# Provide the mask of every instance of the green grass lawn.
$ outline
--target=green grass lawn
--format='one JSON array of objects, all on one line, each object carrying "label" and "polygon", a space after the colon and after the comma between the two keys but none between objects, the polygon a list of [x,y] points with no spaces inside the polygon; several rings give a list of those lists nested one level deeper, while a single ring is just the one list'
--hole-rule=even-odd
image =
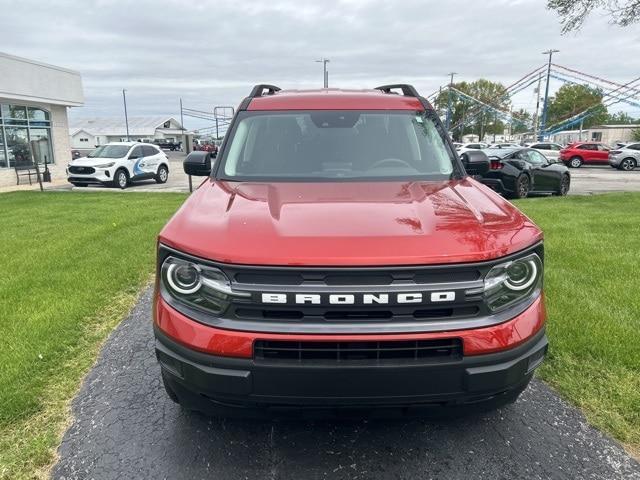
[{"label": "green grass lawn", "polygon": [[[19,192],[0,195],[1,228],[0,333],[0,479],[15,479],[44,475],[68,420],[69,402],[94,360],[104,339],[134,303],[137,294],[153,273],[155,234],[186,197],[180,194],[120,193]],[[592,423],[618,438],[633,450],[640,451],[640,217],[640,194],[614,194],[586,197],[542,198],[523,200],[517,204],[544,229],[546,237],[546,292],[549,318],[550,356],[540,372],[542,377],[583,410]]]},{"label": "green grass lawn", "polygon": [[636,456],[640,456],[640,194],[629,193],[559,198],[535,198],[516,202],[545,232],[545,289],[548,311],[548,331],[551,345],[549,357],[540,372],[541,377],[561,392],[563,396],[582,408],[590,422],[623,442]]},{"label": "green grass lawn", "polygon": [[80,380],[94,361],[101,343],[130,308],[143,285],[149,281],[153,272],[155,239],[157,233],[186,197],[180,194],[118,193],[19,192],[0,194],[0,252],[0,408],[0,479],[31,478],[45,473],[42,469],[49,465],[68,419],[68,402],[77,390]]}]

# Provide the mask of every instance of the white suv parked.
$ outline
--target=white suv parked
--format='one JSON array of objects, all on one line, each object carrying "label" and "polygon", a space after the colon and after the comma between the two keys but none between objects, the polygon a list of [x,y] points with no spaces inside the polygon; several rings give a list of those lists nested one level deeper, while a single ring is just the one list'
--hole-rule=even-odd
[{"label": "white suv parked", "polygon": [[153,179],[158,183],[165,183],[168,178],[169,169],[167,156],[156,146],[151,144],[134,142],[113,142],[98,147],[87,156],[72,160],[68,165],[67,169],[68,181],[76,186],[85,186],[90,183],[99,183],[105,185],[118,187],[124,189],[133,181]]},{"label": "white suv parked", "polygon": [[526,143],[525,145],[529,148],[534,149],[541,153],[549,160],[553,162],[559,162],[560,151],[564,148],[557,143],[549,142],[538,142],[536,143]]}]

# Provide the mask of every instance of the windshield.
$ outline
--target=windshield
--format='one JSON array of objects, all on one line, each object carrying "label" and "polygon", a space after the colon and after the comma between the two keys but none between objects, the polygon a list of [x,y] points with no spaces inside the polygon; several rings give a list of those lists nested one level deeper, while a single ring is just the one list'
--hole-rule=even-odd
[{"label": "windshield", "polygon": [[120,158],[126,156],[126,155],[130,148],[130,146],[124,145],[105,145],[99,147],[93,151],[87,156],[90,158]]},{"label": "windshield", "polygon": [[230,180],[279,180],[324,181],[334,179],[450,179],[453,173],[454,154],[445,142],[435,123],[434,112],[393,111],[326,111],[250,112],[241,112],[218,169],[218,177]]}]

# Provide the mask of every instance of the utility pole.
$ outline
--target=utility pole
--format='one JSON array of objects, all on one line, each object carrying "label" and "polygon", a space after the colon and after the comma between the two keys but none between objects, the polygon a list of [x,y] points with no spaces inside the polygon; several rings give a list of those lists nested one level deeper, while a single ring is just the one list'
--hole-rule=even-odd
[{"label": "utility pole", "polygon": [[453,82],[453,78],[456,73],[457,72],[452,72],[448,75],[450,75],[450,81],[448,91],[448,103],[446,121],[446,130],[448,134],[450,126],[451,118],[451,90]]},{"label": "utility pole", "polygon": [[546,79],[545,95],[544,100],[542,118],[540,127],[540,131],[538,140],[542,141],[545,133],[547,112],[548,102],[548,98],[550,78],[550,71],[553,53],[560,52],[556,49],[550,49],[541,53],[547,55],[548,55],[548,65]]},{"label": "utility pole", "polygon": [[582,141],[583,129],[583,123],[584,119],[583,117],[580,121],[580,125],[579,136],[578,140],[581,141]]},{"label": "utility pole", "polygon": [[184,146],[185,153],[190,153],[190,146],[187,144],[184,131],[185,131],[184,125],[183,110],[183,105],[182,98],[180,98],[180,110],[181,126],[181,130],[182,134],[181,137],[181,141]]},{"label": "utility pole", "polygon": [[493,143],[496,143],[496,131],[497,129],[498,115],[496,111],[494,114],[494,128],[493,139]]},{"label": "utility pole", "polygon": [[126,131],[127,141],[130,141],[129,131],[128,120],[127,110],[126,95],[126,91],[124,88],[122,91],[123,97],[124,109],[125,117]]},{"label": "utility pole", "polygon": [[323,58],[322,59],[316,60],[314,61],[317,63],[323,63],[323,82],[324,88],[328,88],[328,76],[327,65],[330,61],[329,59]]},{"label": "utility pole", "polygon": [[540,93],[540,88],[541,84],[542,74],[540,73],[539,75],[537,88],[536,89],[536,108],[533,121],[534,125],[534,139],[538,141],[538,123],[539,115]]}]

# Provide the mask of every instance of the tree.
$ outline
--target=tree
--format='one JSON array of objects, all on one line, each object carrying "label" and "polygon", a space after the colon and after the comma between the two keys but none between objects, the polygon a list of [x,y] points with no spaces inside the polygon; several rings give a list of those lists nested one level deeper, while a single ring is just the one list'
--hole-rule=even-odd
[{"label": "tree", "polygon": [[594,10],[601,9],[607,12],[610,17],[611,23],[624,27],[640,21],[640,0],[548,0],[547,4],[547,8],[555,11],[561,17],[562,31],[563,34],[574,30],[579,30],[590,13]]},{"label": "tree", "polygon": [[614,114],[609,115],[606,121],[607,124],[616,125],[630,125],[640,123],[640,119],[635,119],[625,112],[620,111]]},{"label": "tree", "polygon": [[520,122],[516,121],[512,122],[512,126],[511,133],[524,133],[530,130],[530,127],[527,125],[530,125],[532,121],[532,114],[524,109],[521,108],[517,111],[512,112],[512,117],[515,119],[520,120]]},{"label": "tree", "polygon": [[[451,92],[451,127],[459,126],[452,133],[456,139],[460,139],[463,135],[470,133],[476,133],[482,138],[485,134],[502,133],[505,125],[496,117],[495,113],[483,108],[477,103]],[[484,79],[480,79],[473,82],[460,82],[452,84],[454,88],[484,103],[503,111],[508,111],[510,100],[505,87],[501,84]],[[436,109],[442,117],[446,117],[449,100],[449,91],[444,89],[436,98],[434,105]]]},{"label": "tree", "polygon": [[583,120],[583,127],[587,128],[594,125],[605,123],[609,116],[606,108],[602,102],[603,95],[601,91],[585,85],[568,84],[564,84],[549,101],[546,125],[547,129],[568,119],[575,115],[583,112],[589,110],[590,115]]}]

